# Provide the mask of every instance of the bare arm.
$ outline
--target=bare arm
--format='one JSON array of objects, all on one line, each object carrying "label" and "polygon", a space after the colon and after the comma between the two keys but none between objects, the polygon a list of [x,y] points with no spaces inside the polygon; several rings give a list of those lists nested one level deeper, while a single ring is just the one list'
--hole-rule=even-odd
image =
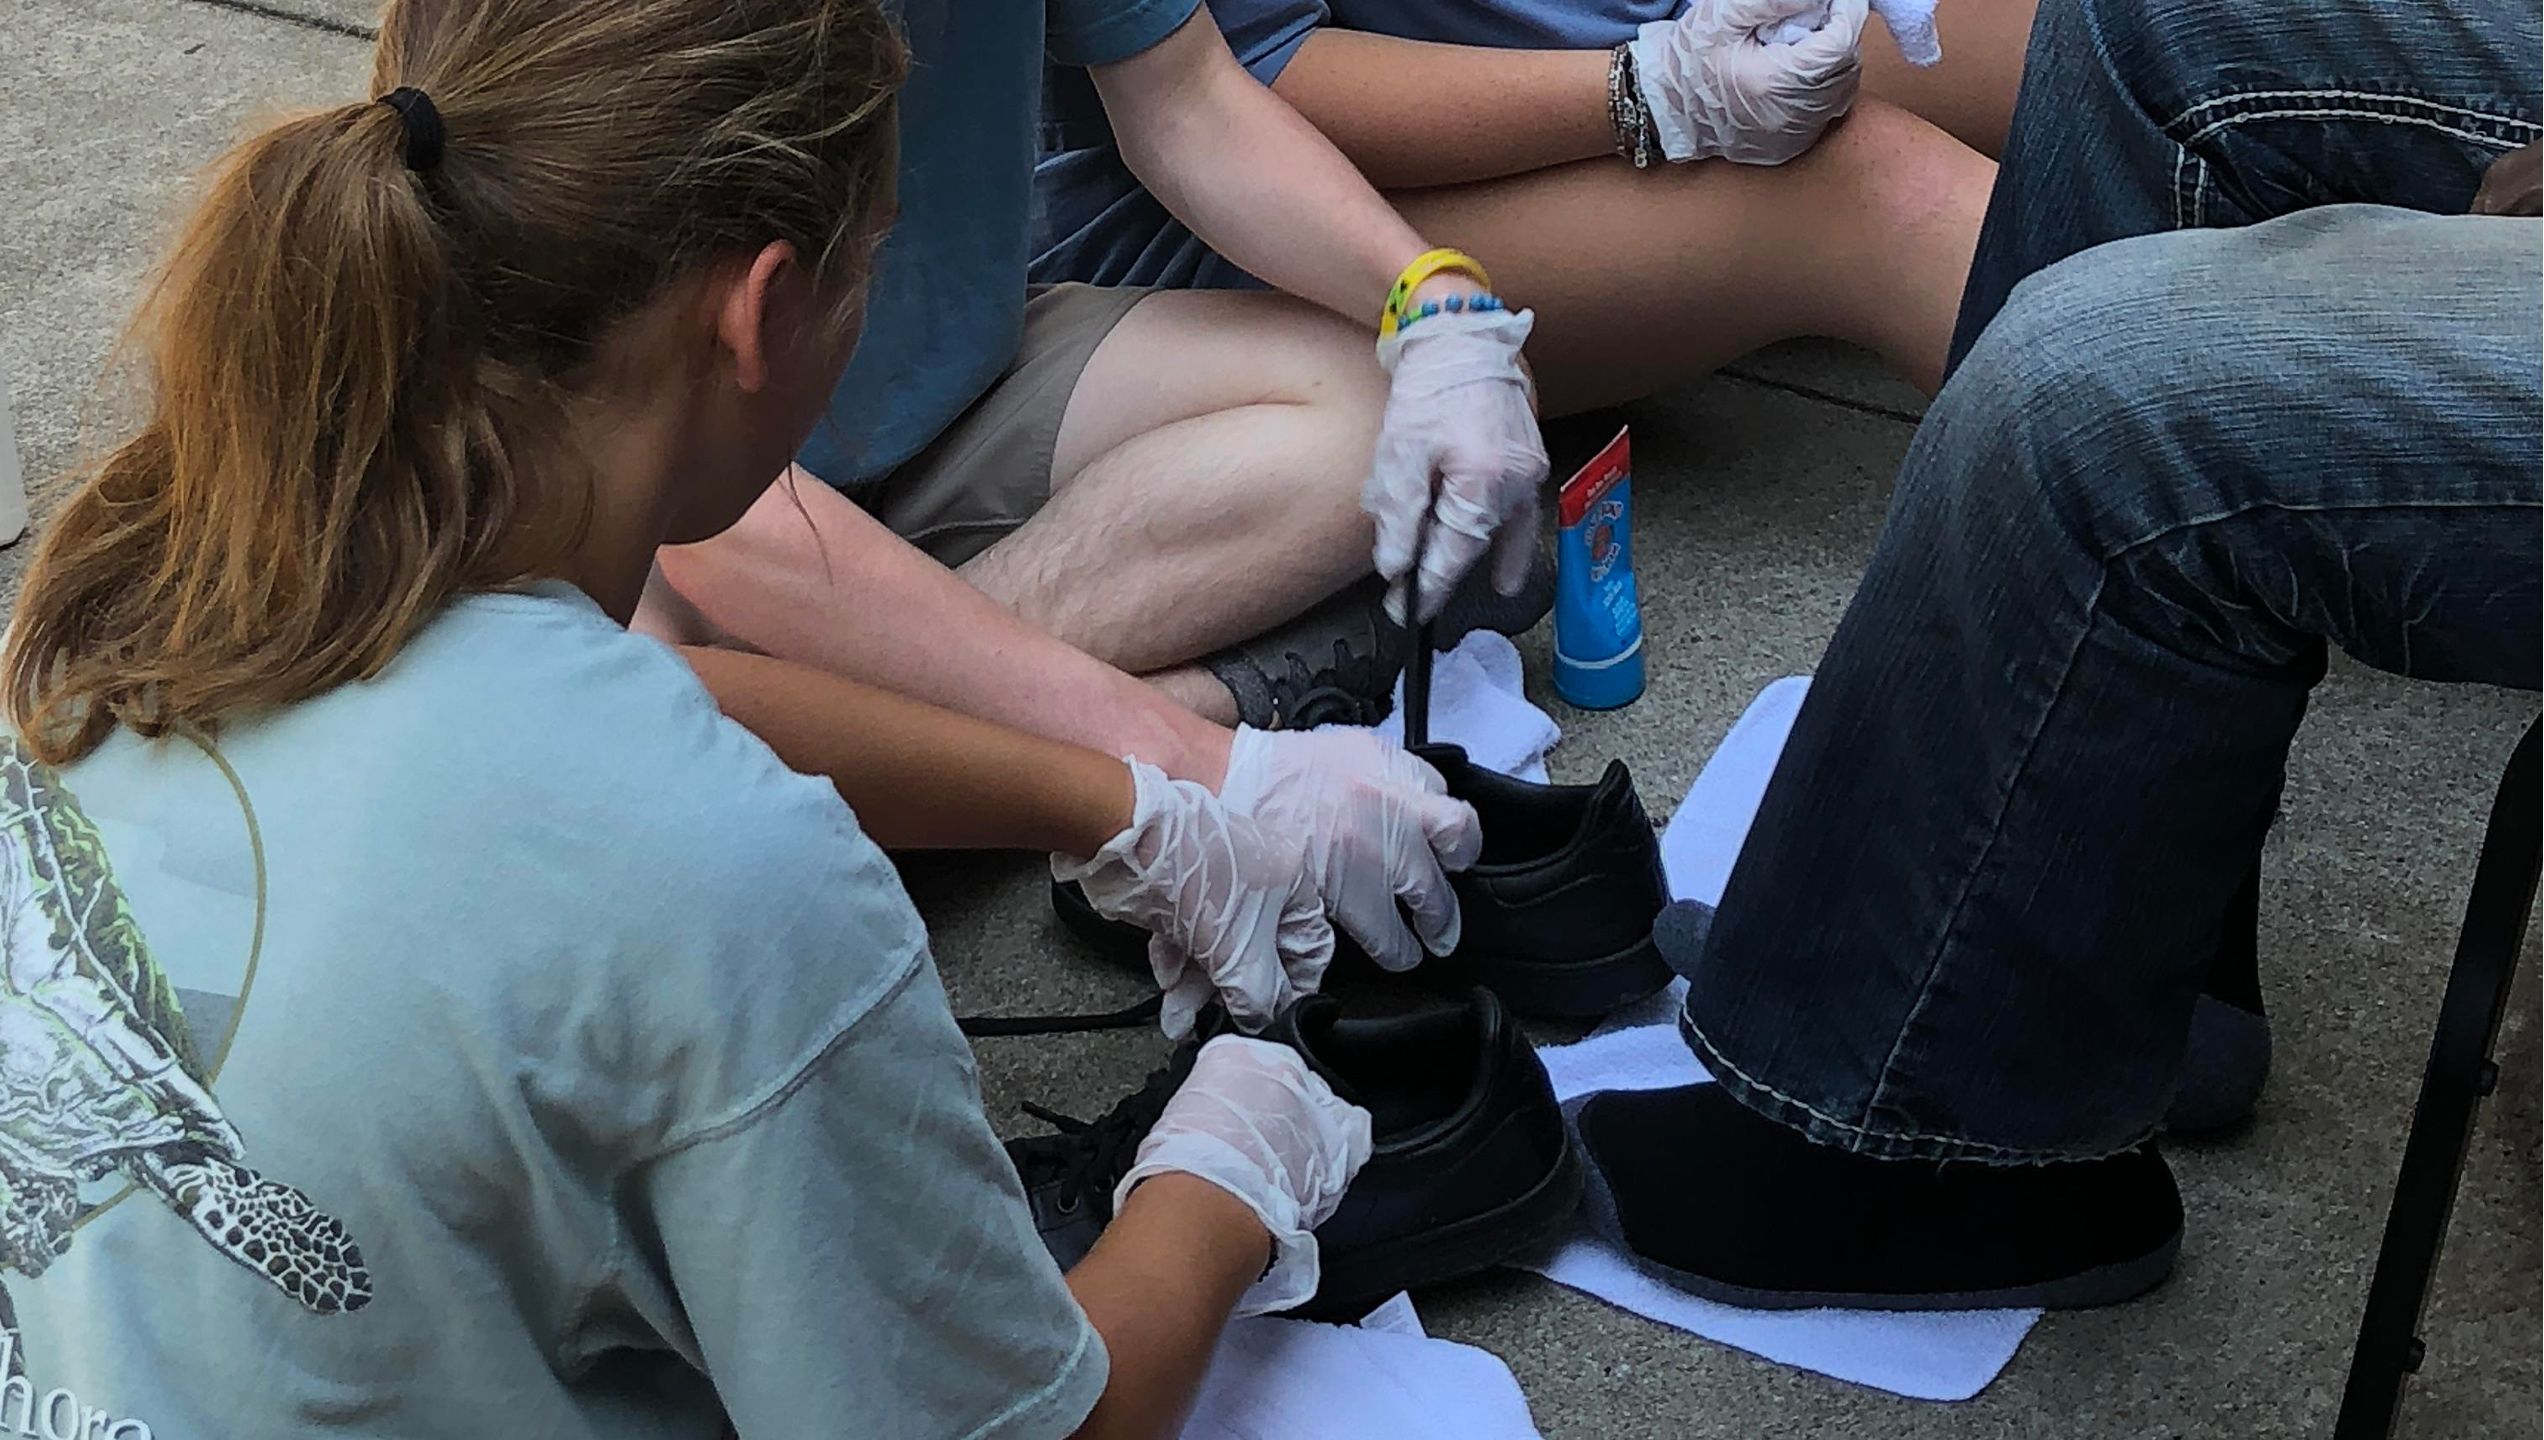
[{"label": "bare arm", "polygon": [[[1363,324],[1373,321],[1396,275],[1428,245],[1371,187],[1369,181],[1307,120],[1237,64],[1205,7],[1169,38],[1136,57],[1092,70],[1127,166],[1162,202],[1220,254],[1273,285]],[[1441,289],[1466,287],[1463,277],[1440,277]]]},{"label": "bare arm", "polygon": [[[662,550],[660,572],[707,621],[744,644],[1000,726],[1114,756],[1136,755],[1174,776],[1216,788],[1223,782],[1231,733],[1185,710],[1151,687],[1027,624],[899,537],[831,488],[799,473],[792,485],[775,485],[732,530],[708,544]],[[797,767],[832,772],[818,763]]]},{"label": "bare arm", "polygon": [[1133,787],[1129,769],[1112,757],[956,713],[788,661],[712,648],[684,646],[684,654],[726,714],[768,744],[791,769],[830,778],[872,839],[889,849],[1012,848],[1090,856],[1132,821]]},{"label": "bare arm", "polygon": [[1106,1345],[1112,1369],[1103,1398],[1076,1434],[1084,1440],[1159,1440],[1177,1433],[1210,1363],[1219,1336],[1238,1299],[1264,1267],[1270,1237],[1250,1209],[1214,1184],[1181,1173],[1156,1176],[1135,1188],[1093,1249],[1066,1278],[1069,1287]]},{"label": "bare arm", "polygon": [[1416,188],[1502,177],[1614,153],[1607,93],[1609,50],[1530,50],[1429,43],[1349,30],[1322,29],[1309,36],[1271,87],[1381,189]]}]

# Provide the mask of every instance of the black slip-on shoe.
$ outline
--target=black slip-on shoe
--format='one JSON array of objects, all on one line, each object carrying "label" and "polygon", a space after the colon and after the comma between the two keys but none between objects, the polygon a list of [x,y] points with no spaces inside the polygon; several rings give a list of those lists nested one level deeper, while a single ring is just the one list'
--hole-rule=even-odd
[{"label": "black slip-on shoe", "polygon": [[[1372,1112],[1373,1152],[1333,1216],[1319,1230],[1321,1288],[1296,1314],[1329,1321],[1355,1320],[1397,1292],[1455,1280],[1550,1244],[1568,1230],[1580,1196],[1581,1170],[1542,1063],[1490,992],[1475,991],[1464,1002],[1380,1017],[1354,1017],[1332,996],[1310,996],[1291,1006],[1260,1038],[1293,1047],[1338,1094]],[[1110,1219],[1111,1192],[1133,1162],[1137,1146],[1191,1066],[1198,1039],[1180,1046],[1173,1061],[1104,1117],[1088,1124],[1042,1114],[1064,1133],[1009,1142],[1040,1232],[1064,1270],[1084,1257]]]},{"label": "black slip-on shoe", "polygon": [[[1408,978],[1451,993],[1482,984],[1524,1016],[1591,1020],[1660,990],[1673,976],[1652,939],[1652,923],[1668,899],[1658,840],[1623,762],[1614,760],[1594,785],[1549,785],[1520,780],[1473,765],[1456,745],[1430,745],[1414,750],[1445,777],[1450,794],[1476,806],[1484,847],[1476,865],[1451,877],[1461,910],[1461,941],[1449,955],[1426,959]],[[1146,971],[1146,931],[1096,914],[1075,884],[1054,884],[1053,907],[1067,927],[1120,963]],[[1327,985],[1347,988],[1379,973],[1360,948],[1340,934]]]},{"label": "black slip-on shoe", "polygon": [[1673,976],[1652,940],[1652,923],[1668,899],[1658,839],[1623,761],[1612,760],[1599,780],[1589,785],[1538,784],[1472,765],[1460,747],[1434,744],[1415,751],[1447,779],[1449,793],[1477,808],[1484,846],[1476,865],[1451,877],[1461,908],[1460,943],[1447,955],[1426,960],[1413,975],[1435,984],[1486,986],[1524,1016],[1569,1019],[1594,1019],[1665,988]]},{"label": "black slip-on shoe", "polygon": [[1295,1313],[1310,1319],[1354,1321],[1391,1296],[1479,1273],[1505,1260],[1546,1248],[1569,1230],[1581,1195],[1582,1172],[1542,1062],[1492,992],[1475,988],[1462,1002],[1384,1016],[1355,1017],[1332,996],[1309,996],[1290,1007],[1263,1037],[1292,1046],[1341,1097],[1372,1112],[1373,1153],[1332,1217],[1318,1229],[1321,1276],[1318,1294]]},{"label": "black slip-on shoe", "polygon": [[2079,1308],[2117,1303],[2151,1290],[2171,1273],[2181,1245],[2184,1212],[2170,1169],[2151,1144],[2100,1159],[2016,1165],[1867,1158],[1817,1144],[1743,1107],[1717,1084],[1594,1094],[1568,1106],[1588,1165],[1585,1217],[1593,1230],[1620,1244],[1646,1274],[1701,1298],[1754,1309],[1835,1308],[1919,1311],[2009,1307]]}]

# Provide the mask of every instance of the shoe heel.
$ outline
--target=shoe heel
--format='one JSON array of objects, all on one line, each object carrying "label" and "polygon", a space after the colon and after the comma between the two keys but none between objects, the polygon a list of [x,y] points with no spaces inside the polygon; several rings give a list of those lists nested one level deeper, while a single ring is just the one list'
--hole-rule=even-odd
[{"label": "shoe heel", "polygon": [[1557,967],[1529,961],[1513,961],[1494,956],[1459,957],[1464,974],[1495,993],[1513,1012],[1534,1019],[1595,1020],[1662,990],[1676,977],[1649,935],[1624,950],[1589,961]]},{"label": "shoe heel", "polygon": [[1503,1262],[1547,1248],[1572,1232],[1585,1182],[1584,1162],[1578,1147],[1567,1139],[1559,1162],[1533,1189],[1497,1210],[1468,1218],[1430,1234],[1411,1237],[1385,1246],[1386,1254],[1356,1268],[1349,1260],[1328,1264],[1327,1273],[1357,1268],[1355,1289],[1345,1293],[1321,1294],[1286,1314],[1291,1317],[1340,1324],[1354,1323],[1397,1293],[1443,1284],[1477,1274]]}]

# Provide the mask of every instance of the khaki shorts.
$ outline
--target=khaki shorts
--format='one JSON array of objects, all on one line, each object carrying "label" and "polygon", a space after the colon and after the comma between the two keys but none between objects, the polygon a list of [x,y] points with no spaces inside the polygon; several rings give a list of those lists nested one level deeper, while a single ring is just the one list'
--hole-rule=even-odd
[{"label": "khaki shorts", "polygon": [[1028,521],[1049,500],[1056,440],[1070,399],[1095,348],[1150,290],[1072,284],[1036,288],[1029,294],[1020,349],[1009,369],[935,440],[880,481],[864,500],[869,511],[899,535],[950,568],[964,563]]}]

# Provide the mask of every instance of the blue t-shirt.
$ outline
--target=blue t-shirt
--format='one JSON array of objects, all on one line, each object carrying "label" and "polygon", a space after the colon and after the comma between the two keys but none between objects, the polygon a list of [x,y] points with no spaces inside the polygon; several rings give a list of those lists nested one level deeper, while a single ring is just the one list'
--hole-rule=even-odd
[{"label": "blue t-shirt", "polygon": [[1192,17],[1199,0],[894,0],[912,58],[900,105],[900,219],[880,254],[864,337],[822,423],[799,456],[806,468],[832,484],[852,491],[888,473],[942,433],[1014,360],[1020,339],[1026,288],[1035,122],[1044,63],[1087,67],[1120,61],[1153,47]]},{"label": "blue t-shirt", "polygon": [[[1036,283],[1079,281],[1110,285],[1156,285],[1174,288],[1251,286],[1259,282],[1219,256],[1167,212],[1125,168],[1087,75],[1055,67],[1046,82],[1042,158],[1036,168],[1037,220],[1031,276]],[[1209,0],[1209,7],[1240,61],[1263,83],[1272,84],[1310,34],[1325,25],[1412,40],[1502,48],[1605,49],[1632,39],[1640,24],[1677,15],[1685,0],[1308,0]]]}]

